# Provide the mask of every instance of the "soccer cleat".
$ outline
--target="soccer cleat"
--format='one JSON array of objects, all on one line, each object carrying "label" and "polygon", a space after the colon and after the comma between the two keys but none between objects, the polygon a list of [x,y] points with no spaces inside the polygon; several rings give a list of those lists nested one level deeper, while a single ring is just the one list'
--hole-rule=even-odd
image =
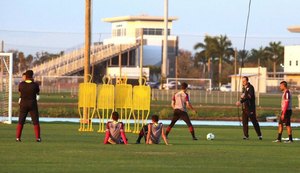
[{"label": "soccer cleat", "polygon": [[35,140],[37,141],[35,142],[41,142],[41,138],[39,138]]},{"label": "soccer cleat", "polygon": [[275,139],[277,140],[271,141],[274,143],[281,143],[281,140]]},{"label": "soccer cleat", "polygon": [[193,140],[199,140],[195,137],[193,137]]},{"label": "soccer cleat", "polygon": [[244,135],[243,140],[249,140],[249,137],[245,137]]},{"label": "soccer cleat", "polygon": [[262,140],[262,136],[259,136],[258,139],[261,140]]},{"label": "soccer cleat", "polygon": [[285,141],[283,142],[285,143],[293,143],[293,141],[289,140]]},{"label": "soccer cleat", "polygon": [[16,142],[21,142],[21,139],[20,138],[16,138]]},{"label": "soccer cleat", "polygon": [[135,145],[136,144],[141,144],[140,141],[136,141]]}]

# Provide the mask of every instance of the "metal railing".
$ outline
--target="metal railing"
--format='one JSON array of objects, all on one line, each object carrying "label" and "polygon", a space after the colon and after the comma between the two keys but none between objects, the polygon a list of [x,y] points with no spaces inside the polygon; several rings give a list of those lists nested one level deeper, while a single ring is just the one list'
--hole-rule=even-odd
[{"label": "metal railing", "polygon": [[[83,69],[84,59],[84,48],[80,48],[59,57],[51,60],[42,64],[36,66],[31,69],[35,72],[36,77],[37,76],[46,75],[50,75],[61,76],[70,74],[79,71]],[[139,45],[137,44],[132,44],[116,45],[111,44],[107,45],[93,45],[91,48],[91,64],[95,64],[113,57],[117,55],[121,52],[127,51],[135,48]]]}]

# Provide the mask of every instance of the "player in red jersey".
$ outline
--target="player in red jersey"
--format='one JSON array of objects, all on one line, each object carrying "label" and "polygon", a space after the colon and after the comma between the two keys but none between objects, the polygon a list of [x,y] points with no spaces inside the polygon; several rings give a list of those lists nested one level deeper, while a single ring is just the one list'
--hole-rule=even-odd
[{"label": "player in red jersey", "polygon": [[113,121],[111,121],[107,122],[106,127],[106,136],[105,134],[104,144],[128,144],[126,136],[124,130],[124,126],[122,122],[118,122],[119,115],[117,112],[113,112],[112,115],[112,117]]},{"label": "player in red jersey", "polygon": [[181,85],[181,91],[177,92],[173,97],[172,102],[172,104],[171,104],[174,111],[174,115],[172,120],[169,126],[167,127],[166,131],[166,135],[167,137],[172,128],[175,124],[180,118],[186,123],[189,128],[190,133],[191,133],[193,141],[198,139],[195,136],[195,134],[193,126],[190,120],[187,112],[187,108],[189,108],[196,112],[191,103],[190,104],[189,96],[186,91],[187,91],[188,85],[187,83],[183,82]]},{"label": "player in red jersey", "polygon": [[145,139],[146,144],[159,144],[160,142],[161,137],[162,137],[166,145],[168,145],[168,142],[165,135],[164,128],[163,124],[162,123],[158,123],[159,119],[160,118],[156,115],[152,115],[152,123],[150,123],[146,125],[145,124],[139,134],[139,136],[136,142],[136,144],[140,144],[141,139],[144,137]]},{"label": "player in red jersey", "polygon": [[273,141],[274,142],[281,142],[281,138],[283,130],[283,124],[287,125],[286,126],[287,131],[289,139],[286,143],[290,143],[293,142],[292,133],[291,123],[292,107],[292,97],[290,92],[288,88],[287,87],[287,83],[286,81],[282,81],[280,84],[280,88],[283,93],[282,95],[281,108],[281,113],[278,125],[278,135],[277,140]]}]

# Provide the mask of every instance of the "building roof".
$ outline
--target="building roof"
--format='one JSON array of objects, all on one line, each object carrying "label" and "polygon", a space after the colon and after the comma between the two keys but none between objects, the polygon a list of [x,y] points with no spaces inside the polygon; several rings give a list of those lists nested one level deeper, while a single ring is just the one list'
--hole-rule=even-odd
[{"label": "building roof", "polygon": [[289,29],[288,30],[291,32],[298,32],[296,33],[300,32],[300,26],[291,26],[287,28]]},{"label": "building roof", "polygon": [[[102,21],[106,22],[115,23],[113,22],[129,21],[164,21],[164,17],[162,16],[152,16],[142,15],[140,16],[123,16],[108,18],[103,18]],[[179,19],[176,17],[169,17],[168,20],[171,21]]]}]

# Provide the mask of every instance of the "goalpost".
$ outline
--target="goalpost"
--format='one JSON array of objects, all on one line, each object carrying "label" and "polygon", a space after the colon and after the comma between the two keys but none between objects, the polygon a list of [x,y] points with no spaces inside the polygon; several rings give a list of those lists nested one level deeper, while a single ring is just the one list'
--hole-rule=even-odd
[{"label": "goalpost", "polygon": [[11,124],[12,122],[12,84],[13,78],[13,57],[12,53],[0,53],[0,122],[2,123]]}]

